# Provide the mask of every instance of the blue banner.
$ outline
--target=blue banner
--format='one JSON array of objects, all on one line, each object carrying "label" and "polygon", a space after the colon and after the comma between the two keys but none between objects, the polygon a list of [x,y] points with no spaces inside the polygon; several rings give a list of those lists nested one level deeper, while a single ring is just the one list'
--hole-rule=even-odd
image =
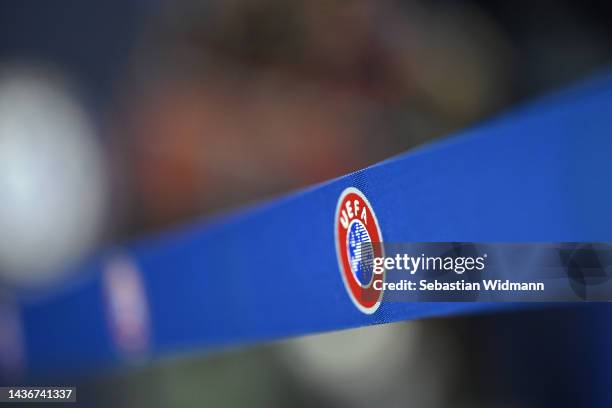
[{"label": "blue banner", "polygon": [[379,235],[384,242],[612,242],[612,77],[605,75],[519,108],[482,125],[348,175],[233,214],[199,222],[109,250],[79,267],[79,280],[42,294],[24,293],[3,304],[0,316],[12,331],[3,353],[6,367],[21,366],[25,377],[84,374],[172,354],[207,351],[313,333],[412,319],[525,307],[516,303],[415,301],[360,304],[351,297],[351,287],[368,286],[353,272],[350,254],[359,250],[350,239],[370,239]]}]

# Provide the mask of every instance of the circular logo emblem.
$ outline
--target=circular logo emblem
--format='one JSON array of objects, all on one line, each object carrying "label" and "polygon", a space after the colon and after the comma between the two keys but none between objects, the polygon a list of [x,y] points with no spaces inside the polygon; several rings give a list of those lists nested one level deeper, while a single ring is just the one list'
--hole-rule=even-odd
[{"label": "circular logo emblem", "polygon": [[381,302],[383,291],[374,288],[381,287],[380,283],[375,285],[376,281],[384,282],[384,272],[380,274],[374,274],[373,266],[375,257],[383,257],[382,236],[377,219],[370,203],[361,191],[353,187],[349,187],[343,191],[339,198],[336,210],[334,227],[336,250],[341,275],[349,296],[357,308],[364,313],[371,314],[377,310]]}]

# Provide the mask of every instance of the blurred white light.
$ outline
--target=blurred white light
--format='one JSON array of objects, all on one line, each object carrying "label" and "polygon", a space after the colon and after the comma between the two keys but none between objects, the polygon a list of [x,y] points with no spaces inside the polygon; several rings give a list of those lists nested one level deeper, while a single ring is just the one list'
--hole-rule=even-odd
[{"label": "blurred white light", "polygon": [[29,286],[49,283],[61,275],[66,264],[83,255],[96,241],[101,231],[107,193],[106,175],[101,150],[88,117],[62,81],[41,71],[12,69],[0,75],[0,275],[14,285]]},{"label": "blurred white light", "polygon": [[413,326],[414,332],[401,325],[384,325],[382,326],[356,329],[300,338],[287,342],[284,355],[288,358],[288,365],[305,383],[332,398],[356,406],[369,406],[374,399],[382,402],[380,393],[389,391],[388,386],[397,382],[397,377],[414,352],[418,335],[418,326]]},{"label": "blurred white light", "polygon": [[299,338],[285,342],[281,355],[289,369],[306,388],[328,398],[330,402],[353,407],[389,406],[441,407],[445,397],[444,392],[451,374],[453,348],[447,340],[432,336],[419,322],[410,322],[380,325]]}]

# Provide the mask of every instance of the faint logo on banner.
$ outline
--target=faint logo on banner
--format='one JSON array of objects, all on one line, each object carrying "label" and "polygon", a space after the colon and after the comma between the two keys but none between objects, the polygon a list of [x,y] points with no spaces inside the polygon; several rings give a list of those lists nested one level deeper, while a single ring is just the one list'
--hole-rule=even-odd
[{"label": "faint logo on banner", "polygon": [[13,382],[18,380],[23,376],[25,367],[25,353],[23,339],[23,331],[20,313],[18,307],[10,296],[4,294],[0,294],[0,381],[5,382]]},{"label": "faint logo on banner", "polygon": [[117,348],[124,357],[132,360],[142,358],[146,355],[150,344],[150,320],[147,299],[141,275],[135,264],[125,256],[119,256],[109,261],[104,272],[103,279],[106,303],[107,316],[112,336]]}]

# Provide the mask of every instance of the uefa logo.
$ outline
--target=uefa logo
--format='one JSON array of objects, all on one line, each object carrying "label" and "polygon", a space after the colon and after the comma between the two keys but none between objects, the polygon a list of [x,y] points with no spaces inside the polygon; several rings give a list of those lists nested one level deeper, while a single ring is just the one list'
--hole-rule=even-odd
[{"label": "uefa logo", "polygon": [[370,203],[361,191],[353,187],[349,187],[343,191],[339,198],[335,214],[335,221],[334,226],[336,250],[340,272],[346,289],[354,305],[363,313],[372,314],[379,308],[384,290],[376,290],[375,287],[383,287],[379,284],[374,286],[375,281],[384,281],[384,274],[373,274],[373,268],[374,258],[384,256],[382,244],[383,240],[378,221]]}]

